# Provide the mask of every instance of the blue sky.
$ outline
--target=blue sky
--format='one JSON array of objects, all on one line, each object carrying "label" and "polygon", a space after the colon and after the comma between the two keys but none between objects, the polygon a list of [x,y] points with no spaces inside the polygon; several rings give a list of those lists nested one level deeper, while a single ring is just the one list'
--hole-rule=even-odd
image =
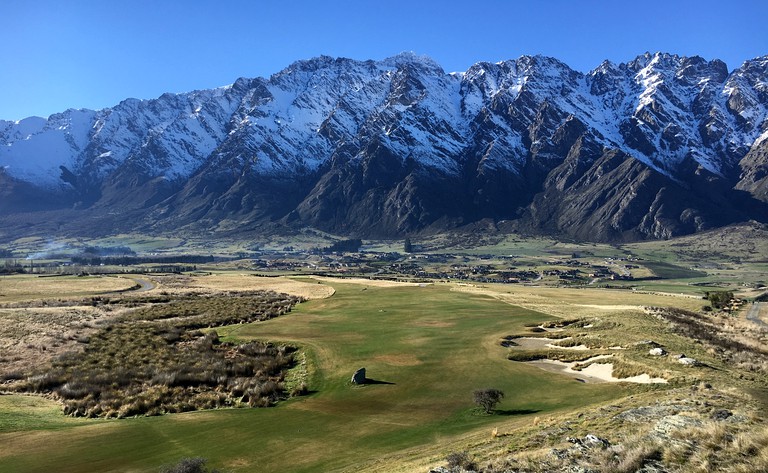
[{"label": "blue sky", "polygon": [[554,56],[576,69],[586,73],[605,59],[623,63],[648,50],[723,59],[732,70],[746,60],[768,54],[768,0],[648,0],[640,2],[625,0],[458,1],[404,0],[373,1],[237,0],[0,0],[0,119],[14,120],[33,115],[46,116],[70,108],[105,108],[116,104],[126,97],[152,99],[166,92],[182,92],[225,85],[240,77],[268,76],[297,60],[324,54],[362,59],[382,59],[406,50],[430,56],[448,71],[463,71],[476,61],[501,61],[532,53]]}]

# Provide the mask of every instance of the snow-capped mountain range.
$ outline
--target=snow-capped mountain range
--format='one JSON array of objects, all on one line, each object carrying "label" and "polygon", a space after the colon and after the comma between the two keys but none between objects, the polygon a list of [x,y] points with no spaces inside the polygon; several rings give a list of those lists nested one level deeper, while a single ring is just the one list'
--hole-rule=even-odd
[{"label": "snow-capped mountain range", "polygon": [[431,59],[406,53],[379,62],[321,57],[295,63],[269,78],[239,79],[230,86],[144,100],[129,99],[107,110],[68,110],[50,117],[0,123],[0,218],[11,225],[55,227],[69,233],[124,230],[257,232],[262,228],[311,226],[337,233],[364,236],[394,236],[485,221],[532,231],[554,232],[588,240],[664,238],[747,219],[768,221],[768,55],[747,62],[730,73],[723,61],[658,53],[642,55],[624,65],[606,62],[585,75],[555,59],[536,55],[497,63],[477,63],[465,72],[447,73]]}]

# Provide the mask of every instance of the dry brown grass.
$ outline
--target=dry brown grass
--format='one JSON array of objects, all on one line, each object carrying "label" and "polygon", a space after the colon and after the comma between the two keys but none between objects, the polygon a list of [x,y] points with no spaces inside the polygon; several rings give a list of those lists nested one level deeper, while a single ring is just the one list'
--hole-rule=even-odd
[{"label": "dry brown grass", "polygon": [[[717,471],[739,473],[768,471],[768,426],[763,418],[746,414],[758,407],[742,393],[708,388],[678,388],[661,393],[652,391],[577,413],[538,418],[537,422],[523,426],[510,424],[511,430],[497,428],[497,435],[490,439],[466,436],[464,448],[477,460],[477,471],[484,473],[519,472],[539,473],[557,471],[633,472],[640,471],[666,471],[680,473],[693,473]],[[657,426],[675,417],[690,420],[668,431],[658,430]],[[591,445],[584,440],[587,433],[608,440],[608,445]],[[713,420],[712,415],[726,408],[732,410],[732,417],[725,420]]]},{"label": "dry brown grass", "polygon": [[113,315],[100,308],[87,306],[73,307],[18,309],[0,309],[0,381],[26,371],[31,367],[46,363],[65,352],[80,350],[91,334],[96,331],[101,321]]},{"label": "dry brown grass", "polygon": [[[238,405],[267,406],[286,395],[283,379],[284,371],[293,364],[292,349],[253,342],[237,345],[219,342],[217,332],[203,333],[195,329],[270,319],[290,311],[301,298],[267,291],[246,291],[242,292],[221,292],[221,296],[195,295],[168,297],[99,298],[94,300],[99,307],[136,306],[140,301],[139,308],[111,321],[90,335],[80,350],[69,350],[45,363],[38,361],[23,371],[4,376],[10,390],[51,395],[63,402],[68,415],[93,417],[122,417]],[[43,316],[39,321],[48,329],[53,329],[55,322]],[[151,300],[158,300],[156,304],[147,304]],[[295,392],[306,392],[306,387]]]},{"label": "dry brown grass", "polygon": [[245,291],[264,290],[284,293],[301,297],[308,300],[327,298],[334,294],[334,289],[330,286],[309,278],[262,277],[247,273],[214,273],[206,275],[175,275],[153,276],[153,280],[158,281],[158,290],[173,294],[187,294],[191,292],[204,293],[216,293],[226,291],[240,292]]},{"label": "dry brown grass", "polygon": [[73,276],[51,277],[40,277],[33,275],[15,275],[0,277],[0,304],[28,301],[61,298],[70,299],[128,290],[136,284],[131,278],[112,276],[91,276],[81,277]]},{"label": "dry brown grass", "polygon": [[453,290],[491,296],[508,303],[562,318],[573,318],[605,315],[615,312],[640,311],[647,306],[666,306],[671,305],[692,310],[700,309],[702,303],[700,299],[680,296],[655,294],[619,290],[599,289],[579,289],[500,285],[491,284],[479,286],[463,284],[457,284]]},{"label": "dry brown grass", "polygon": [[732,472],[761,472],[768,471],[768,426],[759,426],[747,429],[741,426],[721,422],[709,421],[701,427],[674,432],[673,441],[663,447],[663,457],[671,463],[680,465],[680,471],[694,473],[715,471]]},{"label": "dry brown grass", "polygon": [[[39,277],[31,275],[0,277],[0,377],[0,381],[13,378],[35,366],[47,363],[63,353],[82,350],[89,337],[108,321],[119,318],[129,312],[150,306],[144,299],[154,294],[165,293],[165,297],[195,294],[226,294],[262,290],[286,293],[307,299],[329,298],[335,290],[331,287],[309,279],[302,281],[284,278],[256,277],[246,273],[226,273],[207,276],[168,275],[138,276],[158,285],[150,292],[120,292],[135,286],[136,282],[128,277]],[[102,303],[109,298],[110,304]]]},{"label": "dry brown grass", "polygon": [[737,369],[742,372],[741,377],[751,377],[751,373],[758,373],[764,376],[768,371],[768,350],[765,345],[768,340],[768,333],[756,327],[748,321],[718,314],[702,314],[670,308],[662,308],[652,311],[659,317],[670,322],[675,331],[691,339],[697,340],[705,346],[708,354],[721,360],[733,369]]},{"label": "dry brown grass", "polygon": [[314,276],[311,279],[328,283],[348,283],[374,287],[391,287],[414,286],[420,285],[421,283],[404,282],[385,280],[358,278],[338,278]]}]

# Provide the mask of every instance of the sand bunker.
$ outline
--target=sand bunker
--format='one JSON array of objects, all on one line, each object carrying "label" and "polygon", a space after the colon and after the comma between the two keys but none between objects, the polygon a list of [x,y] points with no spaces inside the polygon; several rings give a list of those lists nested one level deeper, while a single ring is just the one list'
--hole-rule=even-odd
[{"label": "sand bunker", "polygon": [[[554,360],[539,360],[527,362],[548,371],[566,374],[575,378],[580,381],[588,383],[615,382],[628,382],[645,384],[656,383],[667,383],[667,380],[663,378],[653,378],[646,374],[625,378],[617,378],[612,375],[613,369],[613,363],[595,363],[595,361],[605,359],[610,359],[613,355],[600,355],[581,362],[572,362],[568,363]],[[580,370],[572,369],[578,364],[584,364],[587,363],[592,363]]]}]

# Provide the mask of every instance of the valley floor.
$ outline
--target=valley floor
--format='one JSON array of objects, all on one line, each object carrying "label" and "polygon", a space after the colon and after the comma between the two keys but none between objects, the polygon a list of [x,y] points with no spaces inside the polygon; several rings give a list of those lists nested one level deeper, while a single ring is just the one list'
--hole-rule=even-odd
[{"label": "valley floor", "polygon": [[[758,471],[768,465],[768,356],[763,303],[747,304],[731,311],[704,311],[703,286],[689,283],[726,284],[743,277],[723,267],[717,281],[685,272],[680,279],[643,280],[641,289],[546,284],[547,278],[526,285],[409,277],[410,283],[302,274],[265,277],[234,262],[188,273],[77,277],[3,276],[0,291],[0,374],[5,381],[0,401],[0,472],[64,472],[109,471],[155,472],[185,457],[204,457],[210,467],[232,472],[271,471],[296,472],[335,471],[413,472],[444,471],[639,471]],[[257,341],[298,348],[296,363],[282,383],[303,389],[271,408],[223,408],[173,414],[112,419],[63,416],[60,398],[11,392],[33,370],[45,369],[66,353],[88,351],[114,323],[137,319],[137,314],[164,314],[176,304],[213,314],[258,289],[292,294],[306,300],[282,315],[258,321],[201,328],[201,335],[217,332],[216,343],[237,345]],[[485,414],[472,403],[472,391],[492,386],[506,393],[492,414]],[[566,374],[537,366],[547,360],[567,363],[572,372]],[[169,322],[186,324],[200,313],[169,312]],[[369,384],[350,384],[353,372],[365,366]],[[739,273],[756,282],[762,273],[748,268]],[[756,298],[760,292],[746,287],[742,293]],[[669,264],[658,271],[683,271]]]}]

